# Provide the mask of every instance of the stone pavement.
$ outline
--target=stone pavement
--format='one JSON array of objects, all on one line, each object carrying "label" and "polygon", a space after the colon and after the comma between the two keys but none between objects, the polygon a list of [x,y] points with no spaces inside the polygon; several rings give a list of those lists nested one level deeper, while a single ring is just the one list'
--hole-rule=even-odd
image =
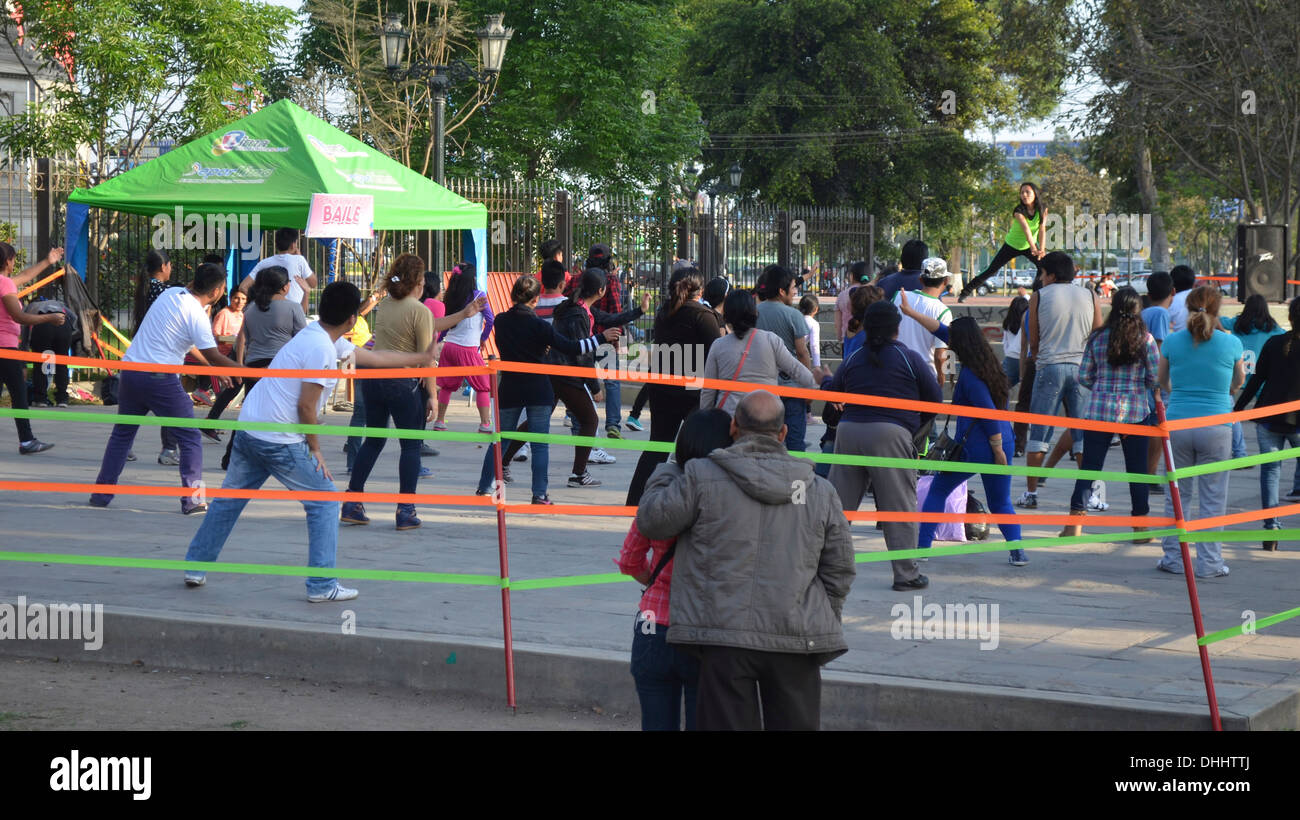
[{"label": "stone pavement", "polygon": [[[914,594],[892,592],[888,566],[862,563],[843,614],[850,651],[828,667],[827,679],[863,686],[828,698],[829,726],[916,727],[1204,726],[1207,709],[1184,580],[1154,570],[1160,547],[1105,541],[1105,530],[1091,528],[1098,542],[1032,551],[1028,567],[1010,567],[1003,552],[932,559],[924,568],[932,586],[920,594],[925,604],[997,604],[1000,626],[996,650],[980,650],[980,640],[894,639],[895,604],[914,604]],[[308,605],[301,578],[211,573],[206,588],[185,589],[178,572],[0,561],[0,601],[102,603],[109,612],[193,625],[254,637],[213,650],[212,667],[240,671],[285,642],[273,630],[338,635],[342,610],[354,611],[359,634],[376,642],[356,657],[382,665],[384,635],[453,647],[492,648],[502,640],[501,595],[494,587],[344,580],[362,595],[346,605]],[[605,680],[583,692],[583,673],[520,695],[559,702],[636,697],[625,665],[640,588],[631,582],[512,592],[513,628],[517,645],[557,662],[601,661]],[[0,550],[181,559],[200,521],[180,514],[176,498],[118,496],[109,509],[90,508],[81,495],[0,492]],[[392,505],[370,504],[370,526],[341,528],[338,560],[342,567],[498,574],[496,517],[491,511],[421,506],[423,529],[395,532]],[[1220,707],[1234,726],[1300,726],[1300,618],[1210,646]],[[511,515],[508,519],[511,580],[610,572],[628,527],[626,518]],[[1268,554],[1253,542],[1224,545],[1231,576],[1198,582],[1207,632],[1239,625],[1245,609],[1264,616],[1300,605],[1300,544],[1293,541]],[[0,479],[92,483],[111,427],[38,420],[34,429],[56,449],[33,457],[18,456],[13,440],[0,453]],[[256,501],[249,504],[220,560],[301,566],[306,560],[306,525],[300,504]],[[573,450],[551,447],[551,495],[557,503],[621,504],[637,453],[612,449],[619,463],[590,468],[603,487],[579,490],[565,487]],[[424,459],[436,474],[419,485],[422,492],[471,494],[484,453],[480,444],[445,442],[440,457]],[[179,471],[156,464],[158,433],[142,427],[135,446],[140,461],[126,466],[123,483],[176,485]],[[1229,512],[1258,508],[1258,467],[1231,474]],[[369,491],[397,492],[397,444],[390,441],[371,476]],[[1039,512],[1065,512],[1072,482],[1057,478],[1041,489]],[[883,541],[870,523],[857,523],[853,528],[858,551],[883,551]],[[475,413],[460,399],[448,415],[452,430],[473,431]],[[204,443],[205,482],[220,486],[219,447]],[[529,465],[516,463],[508,501],[526,500]],[[323,448],[343,489],[342,438],[330,437]],[[1108,484],[1112,512],[1127,514],[1127,488]],[[1071,711],[1111,710],[1091,724],[1061,717]],[[943,704],[969,703],[972,711],[941,718]],[[485,690],[500,692],[499,666],[482,680]],[[1057,527],[1026,529],[1025,538],[1055,535]],[[38,652],[4,640],[0,653]],[[1119,448],[1111,448],[1108,466],[1123,469]],[[1294,461],[1283,467],[1283,490],[1288,489]],[[345,425],[347,414],[330,413],[325,421]],[[1163,515],[1164,496],[1153,497],[1153,511]],[[1025,479],[1012,482],[1017,497]],[[1300,526],[1297,515],[1282,525]]]}]

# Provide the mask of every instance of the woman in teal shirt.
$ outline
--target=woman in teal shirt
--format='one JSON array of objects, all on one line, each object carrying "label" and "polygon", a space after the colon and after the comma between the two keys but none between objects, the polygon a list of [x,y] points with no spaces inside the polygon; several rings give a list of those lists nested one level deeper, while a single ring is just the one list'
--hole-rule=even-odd
[{"label": "woman in teal shirt", "polygon": [[[1244,347],[1243,358],[1247,378],[1254,373],[1264,345],[1272,336],[1286,333],[1271,316],[1266,298],[1260,294],[1252,294],[1246,301],[1239,316],[1221,319],[1221,326],[1239,338]],[[1232,458],[1241,458],[1247,455],[1242,422],[1232,423]]]},{"label": "woman in teal shirt", "polygon": [[[1189,315],[1186,327],[1168,337],[1161,348],[1159,379],[1161,388],[1170,392],[1167,419],[1178,420],[1232,412],[1232,395],[1245,381],[1242,343],[1236,335],[1215,329],[1222,297],[1216,287],[1201,286],[1193,289],[1187,298]],[[1230,456],[1231,424],[1220,424],[1170,432],[1175,469],[1224,461]],[[1184,519],[1192,518],[1192,500],[1199,502],[1195,518],[1222,516],[1226,510],[1229,471],[1219,471],[1179,480]],[[1205,578],[1229,575],[1218,542],[1197,542],[1196,576]],[[1163,538],[1164,555],[1156,568],[1171,573],[1183,573],[1178,537],[1174,535]],[[1167,515],[1173,518],[1172,493],[1167,495]]]},{"label": "woman in teal shirt", "polygon": [[1045,237],[1047,210],[1036,184],[1024,181],[1019,188],[1020,203],[1013,210],[1011,227],[1005,236],[1003,244],[986,269],[962,288],[957,301],[962,302],[977,291],[979,286],[1015,257],[1023,256],[1036,264],[1045,254]]}]

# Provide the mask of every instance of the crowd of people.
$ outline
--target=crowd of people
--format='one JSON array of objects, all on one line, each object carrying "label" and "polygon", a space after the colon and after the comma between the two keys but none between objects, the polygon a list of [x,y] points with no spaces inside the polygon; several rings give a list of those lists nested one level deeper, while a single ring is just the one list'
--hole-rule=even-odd
[{"label": "crowd of people", "polygon": [[[1300,400],[1300,299],[1290,303],[1289,332],[1253,296],[1236,319],[1221,318],[1218,288],[1197,285],[1185,266],[1151,276],[1145,301],[1129,286],[1115,289],[1106,318],[1095,291],[1076,286],[1074,260],[1061,251],[1045,251],[1040,222],[1045,214],[1035,187],[1023,186],[1015,225],[998,257],[1031,256],[1040,272],[1029,295],[1010,302],[1004,323],[1001,361],[973,317],[952,317],[952,272],[918,239],[903,246],[900,270],[873,277],[865,264],[855,265],[837,298],[843,360],[833,372],[820,361],[816,299],[800,299],[798,277],[780,265],[768,265],[752,289],[707,280],[689,259],[674,265],[653,319],[656,373],[683,381],[650,380],[640,390],[627,430],[648,405],[650,440],[674,449],[642,452],[627,489],[626,504],[638,509],[617,563],[647,587],[633,628],[632,670],[643,705],[643,727],[678,728],[816,728],[818,718],[819,667],[846,650],[839,615],[854,577],[853,550],[846,515],[873,495],[876,510],[891,513],[939,512],[977,473],[939,471],[921,495],[916,468],[816,463],[796,455],[807,448],[808,400],[769,393],[767,385],[861,395],[872,403],[825,402],[821,453],[916,461],[950,424],[904,403],[941,403],[954,364],[951,405],[999,411],[1014,408],[1054,418],[1155,425],[1158,394],[1170,420]],[[510,291],[510,306],[494,315],[472,264],[461,263],[443,288],[442,277],[413,254],[398,255],[386,272],[382,296],[364,306],[359,288],[332,282],[319,293],[316,320],[306,317],[308,295],[316,280],[298,248],[298,232],[276,232],[276,253],[212,312],[226,289],[224,265],[200,263],[187,285],[169,286],[171,263],[163,252],[151,252],[138,294],[138,325],[125,360],[173,365],[329,370],[345,367],[482,366],[490,335],[502,361],[616,369],[620,340],[649,307],[648,294],[629,309],[615,272],[612,251],[601,243],[588,251],[581,275],[568,277],[554,245],[536,275],[519,275]],[[337,490],[315,434],[293,428],[318,423],[335,378],[214,378],[211,420],[244,391],[239,421],[283,423],[285,431],[236,431],[226,443],[223,489],[256,489],[273,475],[289,489],[331,493]],[[576,434],[596,436],[601,406],[618,389],[617,379],[502,371],[496,429],[545,434],[561,402]],[[474,391],[480,434],[494,431],[487,376],[361,379],[351,426],[444,430],[451,395],[466,383]],[[164,426],[162,462],[180,467],[183,514],[207,514],[188,548],[187,560],[214,561],[248,500],[202,496],[200,431]],[[963,463],[1051,465],[1054,428],[958,415],[951,443]],[[118,413],[193,418],[194,401],[175,374],[122,371]],[[56,251],[44,263],[13,277],[14,249],[0,242],[0,347],[17,348],[18,325],[61,327],[66,314],[21,310],[15,288],[58,260]],[[310,567],[334,568],[339,524],[368,525],[365,505],[305,499]],[[1171,433],[1173,459],[1180,468],[1243,456],[1238,425],[1221,424]],[[1179,481],[1186,516],[1225,513],[1229,471]],[[1088,429],[1065,430],[1056,445],[1086,471],[1103,469],[1115,435]],[[1009,516],[1039,506],[1035,475],[1013,504],[1012,477],[979,472],[990,511]],[[487,446],[475,492],[487,496],[511,482],[520,442]],[[110,434],[96,484],[113,485],[130,459],[137,425],[116,424]],[[348,492],[363,492],[387,437],[348,443]],[[890,520],[881,524],[889,550],[928,548],[936,537],[934,522]],[[1260,452],[1300,446],[1296,411],[1256,423]],[[1126,472],[1155,475],[1158,438],[1118,435]],[[1063,536],[1080,536],[1089,510],[1105,509],[1090,480],[1076,480]],[[400,438],[399,491],[415,494],[428,447],[417,438]],[[531,442],[531,502],[549,506],[549,444]],[[917,559],[892,560],[892,589],[912,592],[930,584]],[[359,594],[326,575],[306,579],[308,600],[348,601]],[[1202,578],[1229,574],[1218,543],[1198,542],[1195,571]],[[600,485],[587,468],[593,448],[578,441],[567,485],[578,490]],[[1281,462],[1261,465],[1261,504],[1279,506]],[[0,361],[15,407],[27,405],[21,362]],[[1015,523],[1000,524],[1009,565],[1029,563]],[[1183,573],[1177,538],[1166,537],[1157,569]],[[1151,483],[1129,484],[1132,516],[1147,516]],[[605,436],[622,437],[621,399],[606,403]],[[20,453],[40,452],[49,447],[18,419]],[[760,389],[738,391],[690,384],[695,378],[740,381]],[[398,531],[420,527],[414,504],[398,504]],[[362,315],[377,304],[373,335],[357,336]],[[201,570],[185,573],[185,584],[202,586]],[[91,506],[108,507],[110,493],[90,496]],[[1300,470],[1287,501],[1300,500]]]}]

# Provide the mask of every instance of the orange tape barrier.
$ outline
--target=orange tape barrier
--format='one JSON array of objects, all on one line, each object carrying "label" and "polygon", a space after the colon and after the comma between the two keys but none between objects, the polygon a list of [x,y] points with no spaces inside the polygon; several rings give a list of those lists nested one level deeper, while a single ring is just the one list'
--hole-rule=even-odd
[{"label": "orange tape barrier", "polygon": [[0,490],[145,496],[193,497],[197,492],[209,498],[235,498],[292,501],[349,501],[385,503],[414,503],[450,506],[493,507],[491,496],[430,495],[415,493],[371,493],[252,489],[228,489],[217,487],[170,487],[52,482],[0,481]]},{"label": "orange tape barrier", "polygon": [[67,269],[64,268],[39,280],[16,294],[19,300],[34,292],[40,288],[62,276],[66,273]]},{"label": "orange tape barrier", "polygon": [[1260,520],[1266,518],[1282,517],[1294,514],[1300,514],[1300,503],[1270,508],[1264,510],[1250,511],[1206,518],[1189,520],[1182,524],[1175,522],[1175,526],[1191,531],[1210,529],[1232,524]]},{"label": "orange tape barrier", "polygon": [[[56,355],[50,358],[57,363],[89,368],[261,378],[274,377],[303,378],[390,378],[447,377],[481,375],[497,371],[569,376],[587,378],[596,375],[614,380],[680,386],[704,387],[723,391],[746,392],[762,389],[783,396],[966,417],[1021,422],[1057,427],[1161,438],[1165,431],[1192,429],[1276,415],[1300,409],[1299,401],[1225,414],[1169,421],[1165,426],[1118,423],[900,399],[795,387],[785,387],[737,381],[669,376],[645,372],[517,362],[491,361],[486,366],[406,368],[359,368],[354,371],[238,368],[192,365],[171,365],[137,362],[114,362],[84,357]],[[0,350],[0,358],[41,363],[48,361],[44,354],[22,351]]]}]

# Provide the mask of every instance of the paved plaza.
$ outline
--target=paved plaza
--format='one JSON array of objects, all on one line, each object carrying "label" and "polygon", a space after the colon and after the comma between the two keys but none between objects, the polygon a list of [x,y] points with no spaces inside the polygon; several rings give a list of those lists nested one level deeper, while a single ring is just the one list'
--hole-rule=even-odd
[{"label": "paved plaza", "polygon": [[[828,666],[828,679],[949,692],[1031,696],[1062,704],[1120,704],[1122,709],[1201,719],[1207,710],[1184,579],[1156,571],[1159,546],[1106,541],[1105,529],[1085,527],[1096,543],[1033,550],[1028,567],[1010,567],[1003,552],[935,558],[923,567],[932,585],[919,594],[925,603],[998,605],[997,648],[982,651],[980,639],[894,639],[895,604],[913,605],[915,594],[891,591],[888,566],[862,563],[843,613],[849,652]],[[502,636],[501,595],[490,587],[341,579],[360,590],[360,599],[343,605],[307,604],[301,578],[210,573],[206,588],[186,589],[178,572],[4,561],[0,566],[0,600],[102,603],[111,622],[115,612],[183,621],[338,633],[342,610],[354,611],[359,641],[395,635],[447,645],[498,646]],[[82,494],[7,492],[0,494],[0,546],[3,550],[181,559],[201,519],[182,515],[173,497],[118,496],[109,509],[90,508]],[[370,526],[341,528],[338,565],[350,568],[498,574],[496,514],[486,509],[420,506],[422,529],[397,533],[391,504],[367,504]],[[512,592],[514,641],[558,658],[626,660],[640,588],[630,582]],[[1296,726],[1300,687],[1300,618],[1210,646],[1216,688],[1225,719],[1268,716],[1276,724]],[[611,572],[629,523],[627,518],[512,514],[507,517],[511,581]],[[1231,576],[1198,582],[1207,632],[1239,625],[1247,609],[1261,617],[1300,605],[1300,543],[1288,541],[1275,553],[1263,552],[1256,541],[1224,545]],[[39,456],[23,457],[10,445],[0,456],[0,478],[92,483],[110,430],[106,424],[34,422],[38,436],[58,446]],[[307,560],[305,516],[297,503],[252,501],[221,556],[221,561],[301,565]],[[551,446],[551,496],[556,503],[621,504],[638,453],[611,448],[619,463],[590,468],[604,486],[588,490],[565,487],[573,450]],[[477,443],[441,442],[441,456],[423,459],[435,476],[420,481],[420,492],[472,495],[484,450]],[[122,483],[176,486],[177,468],[157,465],[158,432],[146,426],[135,441],[140,461],[127,465]],[[1258,509],[1258,467],[1231,474],[1229,512]],[[397,444],[390,441],[370,478],[368,491],[397,492]],[[1039,513],[1066,513],[1072,481],[1056,478],[1041,489]],[[522,692],[519,697],[578,703],[601,695],[583,691],[579,675],[572,691]],[[868,521],[853,526],[857,551],[883,551],[881,533]],[[340,488],[346,487],[341,437],[329,437],[322,446]],[[204,481],[220,486],[220,447],[204,442]],[[452,430],[473,431],[475,414],[460,398],[447,417]],[[516,464],[508,501],[526,501],[529,464]],[[1127,515],[1127,488],[1117,483],[1107,486],[1113,513]],[[225,649],[212,666],[240,672],[242,652]],[[909,722],[874,713],[871,726],[904,726]],[[1053,536],[1060,527],[1033,527],[1024,538]],[[1122,470],[1120,448],[1111,448],[1107,469]],[[1052,710],[1044,709],[1036,727],[1052,729]],[[1008,725],[992,712],[976,726]],[[1164,496],[1153,496],[1153,514],[1164,515]],[[348,415],[330,412],[325,422],[344,425]],[[1287,489],[1294,462],[1284,463],[1283,484]],[[636,700],[624,665],[626,699]],[[267,650],[253,641],[246,648],[250,656]],[[1025,479],[1015,478],[1012,486],[1017,497]],[[1300,526],[1300,515],[1282,525]]]}]

